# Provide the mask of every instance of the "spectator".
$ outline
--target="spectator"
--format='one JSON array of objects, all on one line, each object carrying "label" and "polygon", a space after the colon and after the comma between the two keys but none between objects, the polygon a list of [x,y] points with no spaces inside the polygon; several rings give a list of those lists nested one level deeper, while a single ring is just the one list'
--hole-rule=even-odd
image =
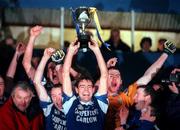
[{"label": "spectator", "polygon": [[97,59],[98,64],[100,69],[100,75],[101,73],[99,87],[96,94],[94,95],[95,88],[92,79],[88,76],[86,76],[82,74],[78,80],[77,80],[75,85],[75,89],[79,97],[77,97],[73,94],[71,82],[70,77],[70,70],[72,62],[73,55],[77,52],[79,47],[80,47],[80,43],[76,41],[70,44],[68,52],[66,56],[63,68],[63,83],[64,101],[63,106],[67,120],[67,130],[80,130],[78,129],[87,130],[103,130],[104,121],[104,117],[107,111],[108,105],[107,96],[107,69],[103,58],[99,48],[97,42],[92,40],[88,43],[88,46],[94,53]]},{"label": "spectator", "polygon": [[120,33],[119,29],[115,28],[111,30],[110,38],[105,42],[109,44],[110,44],[110,48],[112,51],[116,51],[129,52],[131,51],[129,46],[125,43],[124,43],[120,37]]},{"label": "spectator", "polygon": [[14,82],[14,76],[16,71],[17,65],[18,60],[19,62],[19,57],[23,54],[25,49],[25,45],[21,43],[18,43],[17,47],[12,60],[10,64],[7,72],[6,75],[5,82],[2,76],[0,76],[0,105],[3,105],[6,100],[9,96],[13,88]]},{"label": "spectator", "polygon": [[142,38],[142,39],[140,43],[141,50],[138,51],[138,53],[141,52],[152,52],[150,49],[152,45],[152,41],[150,37],[146,37]]},{"label": "spectator", "polygon": [[34,109],[33,108],[33,104],[32,106],[31,101],[33,97],[33,93],[30,86],[26,83],[24,82],[20,82],[14,86],[11,96],[7,101],[0,109],[0,129],[3,130],[25,130],[29,129],[34,130],[43,130],[43,119],[42,115],[38,110]]},{"label": "spectator", "polygon": [[2,41],[2,43],[0,43],[0,62],[1,74],[4,78],[5,77],[8,67],[8,66],[10,63],[14,54],[14,48],[13,48],[5,43],[5,41]]},{"label": "spectator", "polygon": [[6,37],[4,43],[5,41],[5,44],[12,47],[13,48],[17,47],[16,46],[16,41],[13,37],[9,35],[9,36]]},{"label": "spectator", "polygon": [[[30,36],[27,47],[26,48],[25,53],[23,59],[23,65],[25,69],[26,73],[31,81],[33,81],[35,72],[35,68],[36,69],[38,65],[37,60],[37,58],[34,58],[34,61],[32,58],[33,53],[33,49],[34,43],[36,39],[40,34],[42,30],[42,27],[40,26],[36,26],[32,28],[31,28],[30,32]],[[30,63],[33,61],[34,64]]]},{"label": "spectator", "polygon": [[164,44],[167,40],[163,38],[162,38],[158,40],[157,51],[158,52],[163,52],[164,48]]}]

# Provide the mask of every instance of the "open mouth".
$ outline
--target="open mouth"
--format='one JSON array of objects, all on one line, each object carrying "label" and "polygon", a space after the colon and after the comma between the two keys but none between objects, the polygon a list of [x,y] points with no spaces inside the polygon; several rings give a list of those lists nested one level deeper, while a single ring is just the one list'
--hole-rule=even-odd
[{"label": "open mouth", "polygon": [[84,97],[89,97],[91,95],[89,94],[83,94]]},{"label": "open mouth", "polygon": [[117,85],[117,83],[111,83],[112,88],[113,87],[116,87]]}]

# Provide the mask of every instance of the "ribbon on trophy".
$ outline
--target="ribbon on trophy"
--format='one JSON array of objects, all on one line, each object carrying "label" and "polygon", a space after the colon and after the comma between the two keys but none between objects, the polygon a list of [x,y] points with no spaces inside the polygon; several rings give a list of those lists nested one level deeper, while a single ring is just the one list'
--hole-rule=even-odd
[{"label": "ribbon on trophy", "polygon": [[75,9],[74,11],[71,7],[72,15],[72,17],[74,25],[75,25],[77,35],[81,34],[80,33],[79,25],[77,24],[76,24],[75,20],[76,22],[76,18]]},{"label": "ribbon on trophy", "polygon": [[97,13],[96,11],[97,9],[93,7],[90,7],[90,13],[94,20],[96,25],[96,29],[98,38],[100,40],[101,44],[100,47],[103,43],[105,47],[109,50],[111,49],[109,47],[111,46],[109,44],[104,42],[104,41],[101,37],[102,32],[103,32],[100,25]]}]

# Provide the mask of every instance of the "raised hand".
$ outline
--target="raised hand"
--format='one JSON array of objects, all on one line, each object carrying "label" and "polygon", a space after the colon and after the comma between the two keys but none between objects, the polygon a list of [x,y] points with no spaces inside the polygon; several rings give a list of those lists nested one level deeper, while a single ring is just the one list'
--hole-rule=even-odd
[{"label": "raised hand", "polygon": [[44,56],[49,58],[55,51],[55,49],[53,48],[46,48],[44,52]]},{"label": "raised hand", "polygon": [[119,112],[119,115],[122,126],[124,123],[125,125],[129,114],[129,111],[127,107],[123,106],[122,106]]},{"label": "raised hand", "polygon": [[20,42],[19,41],[16,47],[16,52],[18,56],[18,57],[22,55],[25,51],[26,47],[24,43]]},{"label": "raised hand", "polygon": [[117,58],[115,57],[112,58],[107,61],[107,68],[115,66],[117,62]]},{"label": "raised hand", "polygon": [[70,44],[68,49],[68,53],[69,52],[74,55],[75,54],[77,53],[80,46],[80,44],[81,43],[77,42],[77,40],[76,40]]},{"label": "raised hand", "polygon": [[99,48],[98,44],[95,40],[91,39],[89,43],[88,41],[88,47],[93,51],[99,50]]},{"label": "raised hand", "polygon": [[39,36],[39,35],[42,31],[43,27],[41,26],[33,26],[35,27],[31,28],[30,33],[30,35],[35,37]]},{"label": "raised hand", "polygon": [[174,82],[172,82],[172,84],[168,86],[171,91],[172,92],[176,94],[179,94],[179,91]]}]

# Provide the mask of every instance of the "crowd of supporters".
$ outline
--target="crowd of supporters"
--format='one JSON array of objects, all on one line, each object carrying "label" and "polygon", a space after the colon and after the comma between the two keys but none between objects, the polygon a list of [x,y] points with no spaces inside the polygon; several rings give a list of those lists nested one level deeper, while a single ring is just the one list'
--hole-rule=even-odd
[{"label": "crowd of supporters", "polygon": [[[65,51],[65,58],[60,62],[56,62],[52,60],[52,56],[60,51],[53,48],[46,48],[40,54],[34,50],[34,45],[35,41],[41,33],[44,27],[36,26],[30,29],[28,43],[16,42],[12,37],[8,37],[0,43],[0,124],[0,130],[88,130],[160,130],[179,130],[180,127],[178,123],[180,119],[180,83],[179,79],[180,67],[173,68],[168,79],[163,82],[153,82],[155,76],[163,66],[167,59],[175,53],[176,49],[174,44],[163,39],[159,40],[157,52],[159,53],[159,57],[146,69],[146,71],[128,86],[123,86],[123,76],[120,67],[118,63],[121,59],[110,54],[116,51],[120,51],[123,53],[133,53],[128,45],[120,39],[119,30],[115,29],[112,30],[110,39],[106,42],[110,44],[111,52],[104,46],[99,47],[98,43],[92,37],[88,43],[88,51],[91,51],[97,62],[93,64],[97,70],[92,76],[92,69],[86,69],[82,66],[78,65],[76,59],[79,51],[81,51],[80,44],[76,38]],[[151,38],[146,37],[141,40],[140,45],[142,49],[136,53],[153,53],[150,49],[152,42]],[[88,63],[92,59],[86,59]],[[103,57],[108,54],[108,58]],[[132,73],[126,70],[126,73]],[[140,70],[141,68],[136,68]]]}]

